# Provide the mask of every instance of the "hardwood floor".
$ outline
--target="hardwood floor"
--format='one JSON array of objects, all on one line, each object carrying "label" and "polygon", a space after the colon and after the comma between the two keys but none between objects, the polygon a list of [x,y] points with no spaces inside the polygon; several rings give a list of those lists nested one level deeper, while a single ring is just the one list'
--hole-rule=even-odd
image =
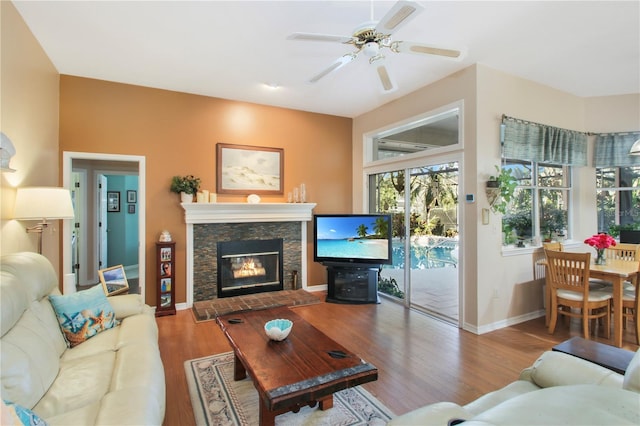
[{"label": "hardwood floor", "polygon": [[[379,369],[379,380],[362,385],[398,415],[427,404],[442,401],[450,401],[465,404],[488,392],[502,387],[516,379],[522,369],[530,365],[544,351],[572,336],[582,335],[578,321],[559,323],[554,335],[549,335],[544,326],[544,317],[479,336],[459,329],[451,325],[383,299],[379,305],[347,305],[323,303],[293,308],[297,314],[339,343],[355,352]],[[183,366],[184,361],[232,350],[215,321],[195,323],[192,311],[177,311],[175,316],[158,317],[160,348],[165,370],[167,394],[167,406],[164,425],[169,426],[195,424]],[[638,349],[633,332],[633,328],[630,324],[623,334],[623,347],[634,351]],[[598,341],[611,344],[610,340],[594,337]]]}]

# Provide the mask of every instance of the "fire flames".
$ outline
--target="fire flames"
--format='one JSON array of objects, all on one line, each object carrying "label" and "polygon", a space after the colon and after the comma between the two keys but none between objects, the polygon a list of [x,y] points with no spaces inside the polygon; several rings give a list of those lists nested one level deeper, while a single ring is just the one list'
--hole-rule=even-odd
[{"label": "fire flames", "polygon": [[232,266],[233,274],[235,279],[247,277],[260,276],[266,275],[266,271],[261,262],[255,260],[252,256],[248,258],[243,258],[240,262],[236,263]]}]

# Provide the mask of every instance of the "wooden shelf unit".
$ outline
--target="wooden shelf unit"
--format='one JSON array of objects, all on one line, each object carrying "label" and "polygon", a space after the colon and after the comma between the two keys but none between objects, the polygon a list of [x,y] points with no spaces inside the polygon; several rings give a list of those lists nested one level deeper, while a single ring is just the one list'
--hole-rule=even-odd
[{"label": "wooden shelf unit", "polygon": [[175,264],[175,242],[156,242],[156,296],[156,316],[173,315],[176,313],[175,302],[175,279],[176,275]]}]

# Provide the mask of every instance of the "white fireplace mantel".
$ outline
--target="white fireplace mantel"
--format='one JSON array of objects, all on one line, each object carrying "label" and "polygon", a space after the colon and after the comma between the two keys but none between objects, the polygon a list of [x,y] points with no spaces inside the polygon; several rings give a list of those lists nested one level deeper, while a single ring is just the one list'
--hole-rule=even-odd
[{"label": "white fireplace mantel", "polygon": [[312,218],[312,211],[316,204],[312,203],[197,203],[182,203],[181,205],[185,211],[185,223],[190,224],[223,223],[238,223],[258,221],[265,222],[310,221]]},{"label": "white fireplace mantel", "polygon": [[186,263],[187,276],[186,291],[186,308],[190,308],[193,304],[193,288],[194,284],[193,271],[194,242],[193,241],[194,233],[193,226],[199,224],[222,223],[273,222],[300,222],[301,230],[301,257],[302,263],[299,277],[303,288],[307,287],[307,235],[306,222],[313,220],[312,211],[316,204],[311,203],[187,203],[181,204],[185,212],[186,234],[186,252],[187,256]]}]

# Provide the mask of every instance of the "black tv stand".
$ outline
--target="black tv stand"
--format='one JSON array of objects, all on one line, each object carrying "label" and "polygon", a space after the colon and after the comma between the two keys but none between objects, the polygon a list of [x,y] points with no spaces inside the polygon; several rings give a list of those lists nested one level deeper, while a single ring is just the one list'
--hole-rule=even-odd
[{"label": "black tv stand", "polygon": [[381,265],[340,263],[324,263],[327,268],[328,285],[326,302],[333,303],[363,304],[370,303],[380,303],[377,291],[378,277]]}]

